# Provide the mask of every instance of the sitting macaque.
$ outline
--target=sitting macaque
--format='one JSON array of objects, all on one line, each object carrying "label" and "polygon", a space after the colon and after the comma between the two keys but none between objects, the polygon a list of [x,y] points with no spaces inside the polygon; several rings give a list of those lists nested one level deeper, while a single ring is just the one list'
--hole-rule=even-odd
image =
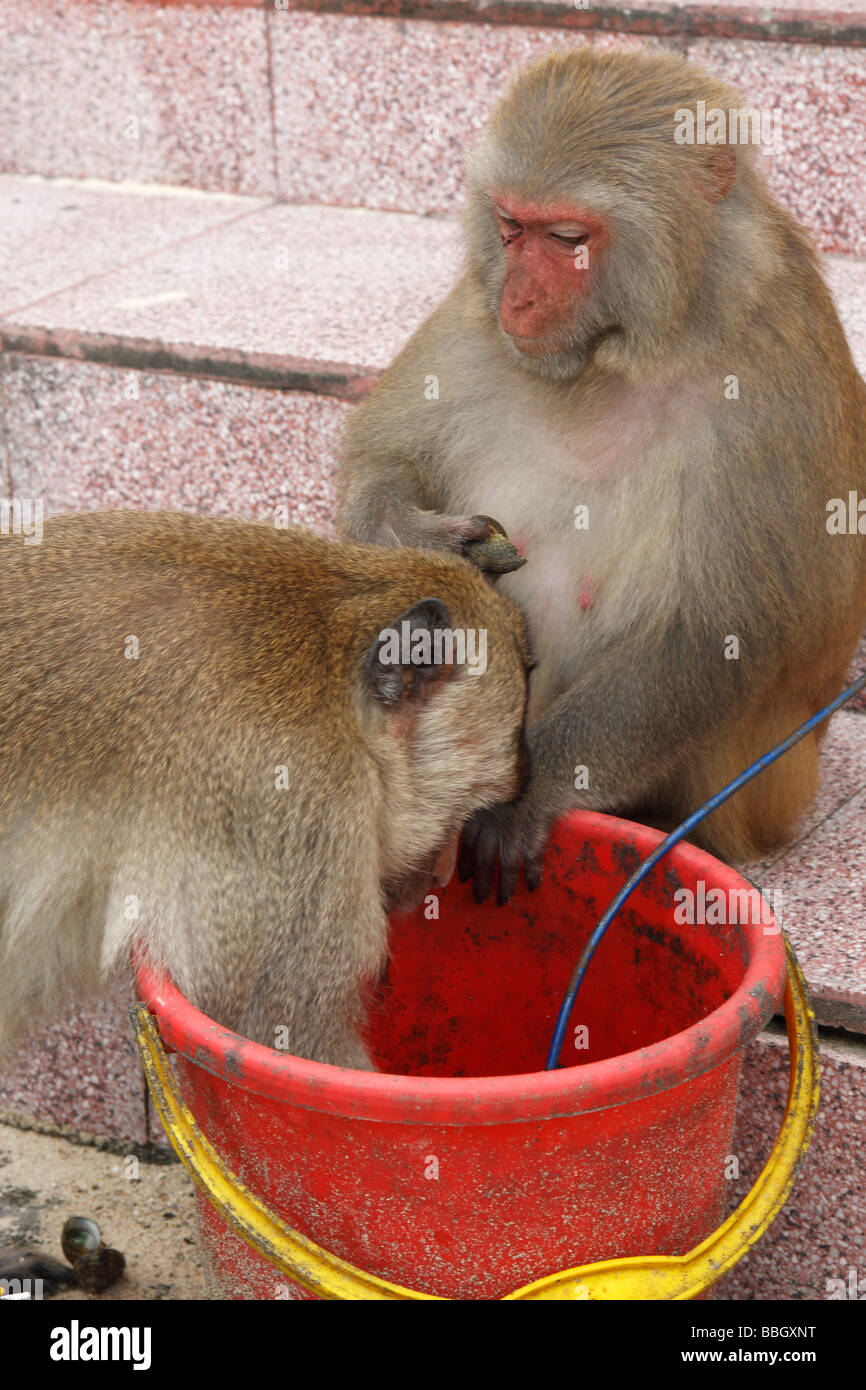
[{"label": "sitting macaque", "polygon": [[[497,107],[469,166],[465,272],[354,414],[347,433],[341,484],[341,528],[351,540],[469,553],[486,538],[479,513],[494,512],[528,564],[503,568],[499,585],[523,608],[537,661],[528,708],[529,779],[517,801],[478,813],[465,835],[460,868],[483,900],[496,882],[500,902],[512,894],[521,870],[535,884],[551,823],[573,808],[612,812],[671,828],[837,694],[866,621],[866,542],[856,523],[838,524],[866,494],[866,395],[808,237],[768,195],[756,148],[732,121],[721,144],[690,138],[697,112],[737,113],[745,102],[721,82],[675,55],[587,49],[551,54],[521,74]],[[706,819],[697,836],[713,852],[733,860],[758,859],[789,840],[815,789],[821,726]]]},{"label": "sitting macaque", "polygon": [[386,955],[388,910],[413,906],[451,875],[461,826],[477,809],[518,795],[526,764],[522,731],[530,663],[519,611],[463,557],[329,542],[310,533],[180,514],[111,512],[58,517],[45,523],[41,545],[0,539],[0,644],[3,660],[0,819],[0,1052],[65,1003],[99,991],[138,946],[205,1013],[248,1038],[306,1058],[369,1069],[363,1038],[363,986],[380,972]]}]

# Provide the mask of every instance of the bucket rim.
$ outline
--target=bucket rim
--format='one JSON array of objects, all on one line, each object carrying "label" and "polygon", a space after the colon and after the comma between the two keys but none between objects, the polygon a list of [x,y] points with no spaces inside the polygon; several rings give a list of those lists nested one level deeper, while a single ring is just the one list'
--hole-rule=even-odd
[{"label": "bucket rim", "polygon": [[[243,1037],[218,1024],[192,1005],[164,972],[139,959],[135,967],[137,995],[155,1017],[165,1046],[192,1064],[247,1092],[309,1110],[377,1122],[454,1126],[516,1123],[576,1115],[623,1105],[670,1090],[720,1066],[746,1047],[772,1017],[783,992],[786,965],[782,933],[765,930],[774,923],[771,913],[767,922],[737,924],[749,939],[750,956],[744,977],[728,999],[688,1028],[646,1047],[612,1057],[561,1069],[490,1077],[425,1077],[347,1069],[282,1053]],[[575,811],[559,820],[585,838],[628,837],[643,859],[665,836],[653,828],[597,812]],[[712,886],[728,891],[755,887],[742,875],[700,848],[683,841],[670,852],[666,862],[690,876],[712,875]]]}]

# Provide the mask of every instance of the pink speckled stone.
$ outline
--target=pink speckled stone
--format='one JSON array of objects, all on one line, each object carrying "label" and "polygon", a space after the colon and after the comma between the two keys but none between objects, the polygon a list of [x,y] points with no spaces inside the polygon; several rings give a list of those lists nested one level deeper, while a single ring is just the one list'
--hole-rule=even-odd
[{"label": "pink speckled stone", "polygon": [[7,433],[6,406],[6,377],[9,361],[5,354],[0,351],[0,482],[5,496],[11,497],[12,493],[11,475],[6,437]]},{"label": "pink speckled stone", "polygon": [[130,3],[126,0],[67,0],[61,5],[33,4],[31,0],[3,0],[0,12],[0,169],[11,171],[178,183],[233,192],[274,193],[275,183],[264,9]]},{"label": "pink speckled stone", "polygon": [[[828,1280],[841,1280],[847,1285],[851,1267],[859,1272],[859,1292],[866,1295],[866,1189],[861,1178],[866,1168],[866,1049],[861,1041],[823,1043],[821,1051],[821,1102],[812,1144],[785,1206],[755,1248],[715,1286],[715,1297],[725,1300],[818,1300],[828,1298]],[[740,1159],[740,1179],[731,1182],[731,1208],[747,1194],[768,1155],[780,1129],[787,1096],[788,1073],[787,1050],[782,1039],[764,1034],[746,1052],[732,1153]]]},{"label": "pink speckled stone", "polygon": [[6,427],[14,495],[43,497],[48,512],[102,508],[171,508],[273,521],[277,506],[288,505],[290,521],[326,531],[333,526],[335,454],[348,406],[336,400],[300,393],[279,393],[165,373],[136,373],[96,365],[10,355],[5,363]]},{"label": "pink speckled stone", "polygon": [[[780,0],[776,3],[762,3],[758,0],[698,0],[688,5],[689,20],[711,25],[717,16],[733,12],[755,15],[767,28],[780,21],[807,23],[825,16],[849,16],[853,19],[866,20],[866,7],[863,0]],[[680,17],[684,8],[680,0],[645,0],[640,10],[656,14],[670,14]],[[587,8],[593,11],[624,11],[620,0],[587,0]],[[542,9],[546,0],[536,0]]]},{"label": "pink speckled stone", "polygon": [[866,123],[866,56],[863,49],[802,44],[791,45],[719,40],[699,40],[688,44],[687,55],[739,89],[750,106],[782,110],[782,149],[770,152],[769,186],[780,202],[813,232],[823,250],[866,255],[866,147],[862,136]]},{"label": "pink speckled stone", "polygon": [[[618,31],[694,33],[740,32],[742,26],[753,26],[769,39],[780,34],[785,26],[793,26],[798,33],[811,30],[834,37],[849,31],[862,32],[866,16],[863,0],[783,0],[779,3],[763,3],[759,0],[693,0],[685,7],[680,0],[644,0],[640,7],[623,6],[620,0],[584,0],[579,9],[565,0],[486,0],[483,6],[474,7],[471,0],[413,0],[403,11],[429,18],[458,10],[476,22],[506,22],[513,12],[515,23],[527,23],[530,14],[536,23],[562,26],[573,24],[594,29],[606,21],[617,23]],[[395,0],[294,0],[293,8],[321,12],[357,13],[389,15],[395,13]],[[247,3],[251,0],[222,0],[226,3]]]},{"label": "pink speckled stone", "polygon": [[386,366],[403,342],[450,287],[458,264],[457,232],[450,222],[384,215],[362,210],[275,205],[173,246],[168,250],[45,299],[29,310],[7,316],[14,322],[181,346],[205,345],[242,353],[324,363],[347,363],[365,371]]},{"label": "pink speckled stone", "polygon": [[92,1134],[143,1143],[148,1141],[145,1106],[145,1084],[127,1014],[131,998],[119,988],[110,1000],[73,1011],[66,1021],[41,1030],[19,1048],[17,1055],[0,1076],[0,1110],[13,1110],[30,1117]]},{"label": "pink speckled stone", "polygon": [[579,46],[661,46],[661,41],[602,34],[584,35],[557,29],[391,20],[281,12],[270,15],[280,191],[292,200],[339,203],[430,213],[457,208],[463,201],[463,152],[477,141],[490,110],[518,69],[552,49]]},{"label": "pink speckled stone", "polygon": [[264,201],[225,194],[202,194],[186,190],[169,191],[142,187],[137,191],[103,183],[0,175],[0,314],[7,315],[38,299],[125,264],[142,260],[156,250],[174,247],[190,237],[267,205]]},{"label": "pink speckled stone", "polygon": [[[833,717],[821,748],[820,777],[817,798],[804,817],[791,845],[762,863],[738,866],[745,876],[766,891],[784,930],[788,933],[804,967],[819,1021],[830,1026],[844,1026],[866,1035],[866,973],[863,968],[866,931],[861,920],[866,861],[858,867],[856,818],[866,792],[866,718],[861,712],[841,711]],[[826,856],[832,844],[834,856],[828,864]],[[845,846],[846,838],[853,836],[852,843]]]},{"label": "pink speckled stone", "polygon": [[[866,842],[862,833],[866,817],[866,791],[861,790],[830,814],[761,875],[760,887],[781,895],[776,904],[780,923],[791,939],[812,992],[818,1022],[833,1026],[844,1026],[866,1035]],[[862,714],[851,714],[848,719],[864,724],[863,733],[858,735],[857,774],[866,784],[866,720]]]}]

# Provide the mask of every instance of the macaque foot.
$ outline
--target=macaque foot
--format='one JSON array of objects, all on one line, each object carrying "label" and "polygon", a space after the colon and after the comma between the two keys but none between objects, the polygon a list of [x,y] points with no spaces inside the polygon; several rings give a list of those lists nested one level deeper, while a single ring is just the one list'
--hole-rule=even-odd
[{"label": "macaque foot", "polygon": [[521,861],[527,886],[532,892],[539,886],[542,876],[542,861],[550,823],[532,810],[528,802],[519,800],[479,811],[470,820],[463,831],[458,866],[461,883],[473,878],[473,891],[476,902],[483,903],[490,895],[497,858],[499,865],[496,902],[501,906],[510,900],[516,888]]}]

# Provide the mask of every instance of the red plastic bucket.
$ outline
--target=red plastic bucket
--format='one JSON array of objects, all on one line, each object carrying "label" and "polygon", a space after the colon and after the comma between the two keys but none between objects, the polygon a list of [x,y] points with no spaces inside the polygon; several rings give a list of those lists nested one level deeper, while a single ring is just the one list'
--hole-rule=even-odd
[{"label": "red plastic bucket", "polygon": [[[742,1052],[779,1005],[785,978],[784,941],[770,918],[746,911],[747,881],[692,845],[680,845],[633,894],[596,953],[572,1015],[560,1071],[541,1071],[565,983],[589,933],[621,884],[662,837],[654,830],[605,816],[575,812],[556,827],[540,890],[519,893],[506,908],[474,904],[469,887],[453,882],[441,895],[438,921],[419,914],[393,919],[388,975],[371,1000],[369,1039],[383,1074],[349,1071],[291,1057],[241,1039],[194,1009],[165,978],[141,969],[138,989],[177,1060],[183,1099],[225,1164],[287,1224],[354,1265],[395,1283],[455,1299],[493,1299],[546,1274],[621,1255],[683,1254],[709,1235],[726,1214],[725,1161],[729,1151]],[[218,1291],[223,1296],[268,1298],[309,1296],[252,1250],[200,1196],[201,1221]],[[729,919],[739,912],[750,920],[727,925],[675,923],[676,890],[692,892],[698,917],[711,889],[722,889]]]}]

